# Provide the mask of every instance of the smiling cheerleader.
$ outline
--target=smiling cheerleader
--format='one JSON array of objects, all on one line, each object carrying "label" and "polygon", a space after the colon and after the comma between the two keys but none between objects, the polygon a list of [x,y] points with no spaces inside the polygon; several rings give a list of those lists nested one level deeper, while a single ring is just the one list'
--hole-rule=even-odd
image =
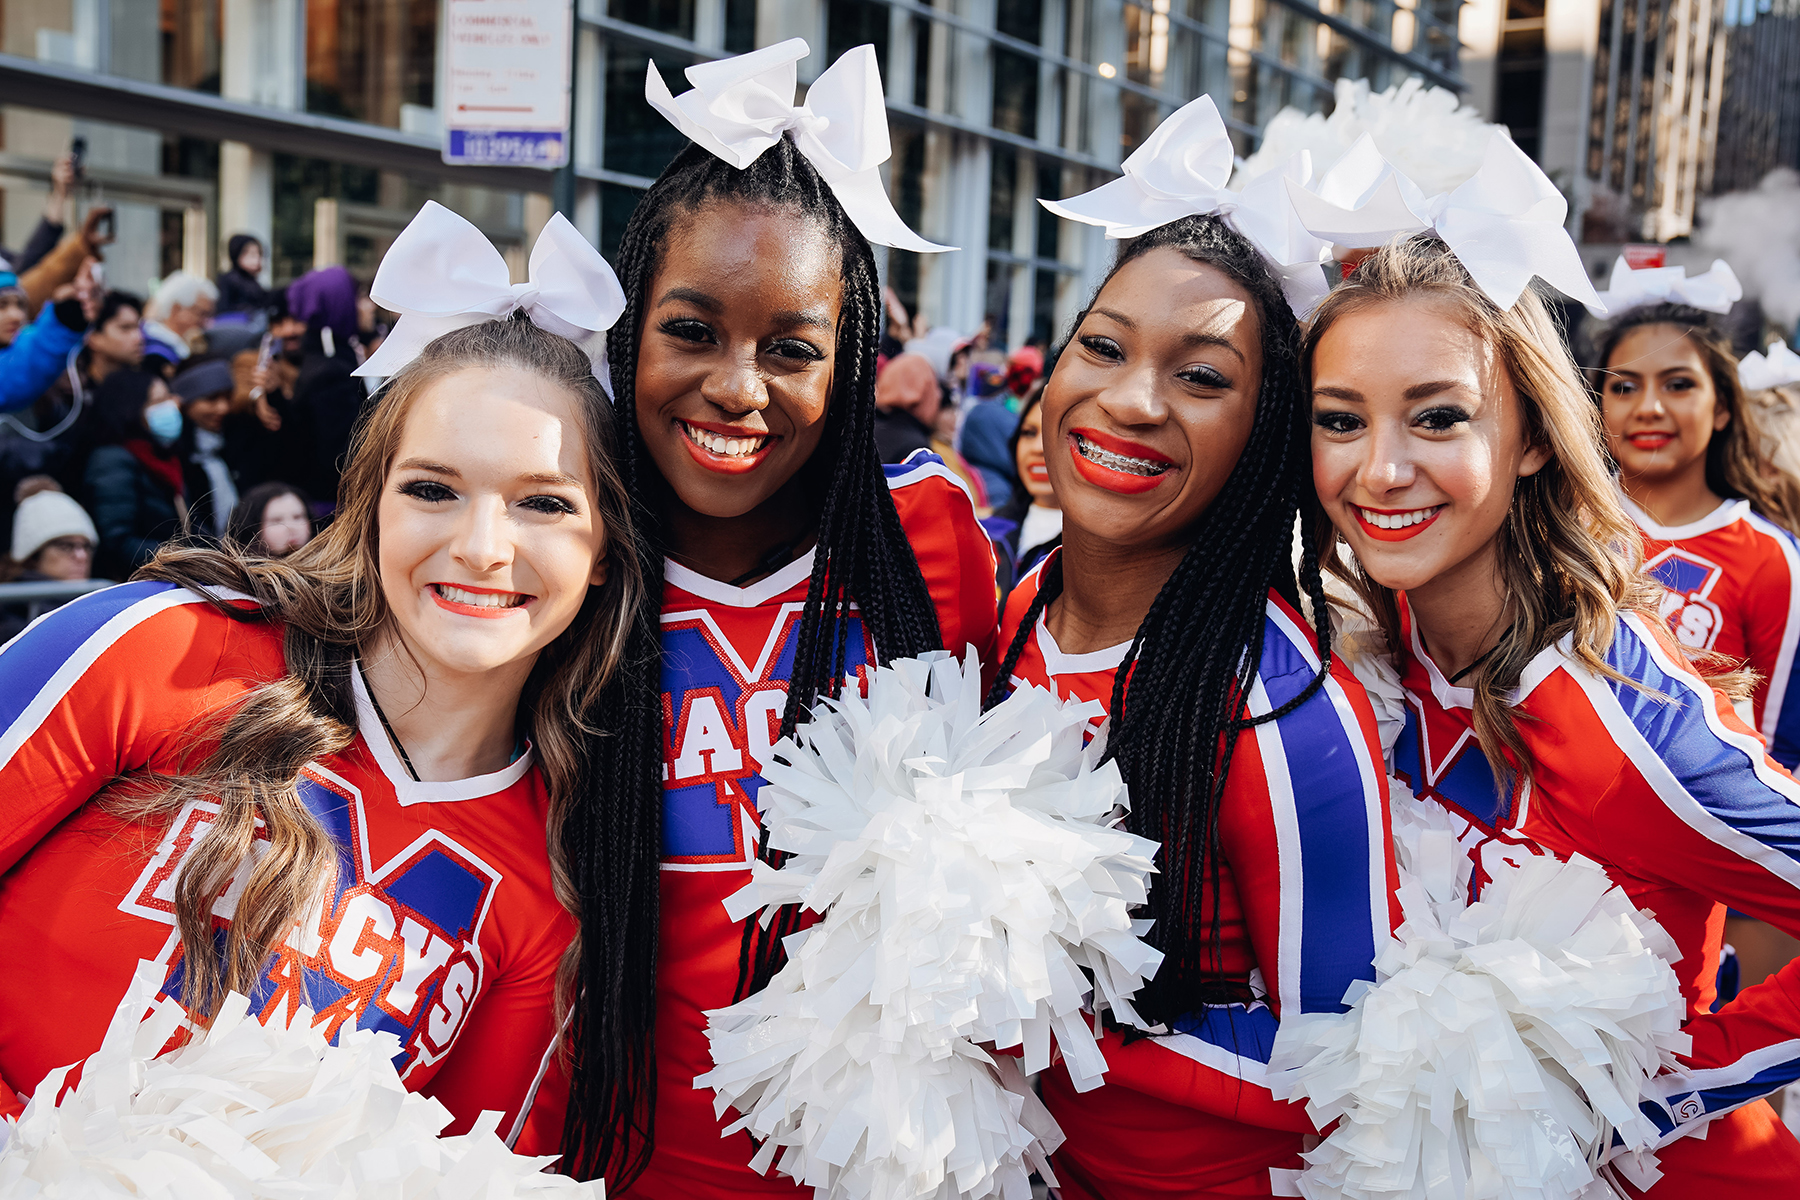
[{"label": "smiling cheerleader", "polygon": [[[575,929],[564,829],[585,820],[576,729],[617,666],[642,587],[610,407],[583,349],[563,334],[597,335],[623,306],[612,271],[560,216],[547,226],[531,261],[559,284],[520,306],[499,253],[468,223],[432,203],[394,244],[375,286],[406,276],[441,306],[431,329],[404,321],[370,366],[393,377],[358,428],[333,525],[287,558],[265,559],[237,550],[166,549],[129,583],[82,597],[37,622],[0,653],[0,1115],[15,1115],[49,1070],[93,1055],[142,959],[202,1024],[236,991],[263,1022],[290,1022],[305,1006],[328,1039],[365,1028],[398,1036],[397,1068],[407,1087],[443,1101],[461,1132],[487,1109],[503,1114],[500,1133],[514,1140],[567,999],[556,984]],[[435,273],[434,253],[458,261],[455,281]],[[607,820],[631,824],[626,803],[613,802]],[[556,1138],[520,1148],[556,1154]]]},{"label": "smiling cheerleader", "polygon": [[[1471,899],[1533,855],[1591,859],[1673,938],[1685,1031],[1693,1038],[1685,1072],[1659,1076],[1643,1109],[1663,1135],[1655,1199],[1800,1195],[1800,1146],[1760,1098],[1800,1075],[1800,966],[1791,966],[1712,1013],[1726,902],[1792,933],[1800,931],[1800,787],[1692,664],[1657,615],[1658,594],[1638,568],[1637,543],[1602,458],[1600,418],[1541,299],[1516,271],[1510,284],[1471,250],[1472,267],[1432,231],[1376,249],[1322,305],[1304,343],[1312,394],[1313,478],[1319,502],[1357,563],[1356,579],[1396,653],[1407,713],[1393,753],[1394,772],[1426,804],[1441,806],[1472,863]],[[1642,373],[1657,373],[1647,344],[1630,359]],[[1689,380],[1705,368],[1684,359]]]},{"label": "smiling cheerleader", "polygon": [[[1365,692],[1333,654],[1317,560],[1307,542],[1297,582],[1287,564],[1306,468],[1296,324],[1272,257],[1241,230],[1255,218],[1219,189],[1232,164],[1231,144],[1210,99],[1198,100],[1171,117],[1126,165],[1125,180],[1047,208],[1117,230],[1138,230],[1081,316],[1041,396],[1044,462],[1063,511],[1063,544],[1010,595],[1003,623],[1003,688],[1031,684],[1108,706],[1108,748],[1131,790],[1124,828],[1163,845],[1144,913],[1164,962],[1135,1004],[1165,1031],[1151,1038],[1107,1028],[1105,1085],[1082,1092],[1063,1063],[1043,1075],[1043,1097],[1068,1138],[1052,1161],[1066,1199],[1290,1195],[1312,1125],[1302,1107],[1273,1099],[1267,1065],[1278,1022],[1292,1013],[1341,1013],[1347,988],[1373,976],[1374,948],[1389,936],[1393,867],[1375,722]],[[1300,615],[1303,586],[1320,624]],[[1155,193],[1137,183],[1154,171]]]},{"label": "smiling cheerleader", "polygon": [[[1674,283],[1672,296],[1630,308],[1611,321],[1597,342],[1601,368],[1594,372],[1611,457],[1617,465],[1627,512],[1643,534],[1647,568],[1666,588],[1661,610],[1678,642],[1693,651],[1714,653],[1756,671],[1750,723],[1762,733],[1774,758],[1791,769],[1800,761],[1800,678],[1792,670],[1800,626],[1800,483],[1767,458],[1764,438],[1738,379],[1737,362],[1708,312],[1729,309],[1729,298],[1700,294],[1702,278]],[[1665,274],[1680,267],[1631,274]]]},{"label": "smiling cheerleader", "polygon": [[[640,201],[623,234],[618,257],[628,307],[608,340],[627,486],[648,512],[647,576],[661,583],[644,601],[640,637],[604,703],[592,760],[595,795],[661,804],[660,891],[638,899],[658,914],[655,972],[635,982],[627,1005],[655,994],[655,1055],[637,1060],[643,1102],[634,1109],[610,1067],[620,1005],[599,1003],[617,911],[599,902],[583,913],[583,938],[594,938],[581,978],[597,1002],[571,1025],[572,1081],[546,1085],[530,1120],[567,1131],[573,1173],[606,1175],[611,1194],[679,1199],[795,1193],[793,1181],[750,1169],[757,1148],[747,1134],[720,1135],[737,1117],[719,1113],[694,1080],[712,1070],[706,1013],[762,989],[785,961],[780,940],[800,928],[798,909],[782,910],[769,926],[730,919],[722,902],[749,881],[756,860],[781,861],[768,847],[756,802],[771,749],[821,697],[834,695],[869,663],[973,645],[989,658],[995,625],[994,557],[967,495],[943,463],[926,452],[884,470],[875,446],[875,358],[883,317],[871,242],[939,251],[903,225],[888,203],[877,168],[889,151],[873,48],[856,47],[811,83],[804,108],[790,105],[806,43],[797,39],[747,55],[688,68],[692,90],[672,98],[652,65],[647,98],[696,143],[680,153]],[[571,856],[605,871],[616,832],[601,822]]]}]

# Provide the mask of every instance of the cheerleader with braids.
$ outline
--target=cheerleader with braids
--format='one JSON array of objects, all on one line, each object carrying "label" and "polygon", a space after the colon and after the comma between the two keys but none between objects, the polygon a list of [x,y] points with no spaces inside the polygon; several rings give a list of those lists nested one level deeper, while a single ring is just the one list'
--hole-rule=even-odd
[{"label": "cheerleader with braids", "polygon": [[[1476,177],[1477,204],[1463,207],[1461,189],[1431,208],[1436,225],[1377,248],[1321,306],[1303,344],[1312,397],[1313,480],[1319,502],[1357,566],[1347,568],[1394,649],[1407,712],[1392,753],[1395,776],[1451,815],[1474,866],[1472,891],[1528,855],[1587,856],[1674,938],[1692,1071],[1661,1076],[1644,1111],[1665,1135],[1653,1198],[1800,1195],[1800,1145],[1760,1097],[1800,1076],[1800,964],[1794,964],[1712,1013],[1725,903],[1800,935],[1800,784],[1765,754],[1762,742],[1688,660],[1658,614],[1659,594],[1640,569],[1639,541],[1602,460],[1600,416],[1530,278],[1533,272],[1597,306],[1572,247],[1541,203],[1512,210]],[[1519,152],[1498,136],[1489,148],[1489,166]],[[1536,260],[1513,249],[1536,241]]]},{"label": "cheerleader with braids", "polygon": [[[1105,1086],[1078,1093],[1060,1063],[1042,1077],[1043,1096],[1068,1138],[1053,1162],[1065,1198],[1272,1196],[1290,1191],[1311,1126],[1303,1108],[1274,1100],[1268,1088],[1268,1055],[1281,1014],[1340,1011],[1347,988],[1373,975],[1374,950],[1392,928],[1393,869],[1376,726],[1364,689],[1333,657],[1317,558],[1306,543],[1299,577],[1318,623],[1306,620],[1288,562],[1307,464],[1295,318],[1261,243],[1240,232],[1257,214],[1217,215],[1223,197],[1202,178],[1190,181],[1185,216],[1158,226],[1157,210],[1131,196],[1093,194],[1047,208],[1114,227],[1154,226],[1123,245],[1116,263],[1077,324],[1041,396],[1046,462],[1064,513],[1063,544],[1012,592],[1001,628],[1006,654],[992,700],[1027,682],[1108,706],[1108,750],[1131,789],[1127,829],[1163,844],[1148,902],[1149,940],[1166,958],[1135,1003],[1168,1032],[1147,1038],[1107,1029]],[[1157,191],[1166,198],[1175,169],[1197,159],[1228,175],[1231,144],[1210,100],[1202,99],[1171,118],[1127,165],[1127,185],[1142,171],[1161,170]]]},{"label": "cheerleader with braids", "polygon": [[[655,1054],[616,1035],[638,1024],[649,987],[576,1009],[568,1043],[572,1077],[542,1089],[531,1122],[566,1129],[567,1170],[606,1175],[611,1195],[681,1198],[794,1193],[794,1183],[751,1171],[752,1140],[720,1132],[736,1115],[717,1115],[694,1079],[712,1068],[704,1014],[763,987],[782,963],[780,939],[800,928],[797,910],[780,914],[769,929],[729,920],[722,902],[747,882],[755,859],[773,860],[757,816],[759,768],[804,712],[870,663],[946,648],[991,654],[995,623],[994,558],[965,491],[942,462],[925,452],[884,471],[873,437],[875,360],[883,315],[871,242],[937,251],[898,221],[876,170],[887,154],[886,117],[871,47],[853,49],[810,85],[806,108],[788,108],[805,42],[795,40],[738,58],[689,68],[694,90],[673,99],[650,67],[648,99],[694,140],[639,201],[616,256],[628,304],[608,343],[628,486],[647,512],[646,575],[663,583],[647,600],[626,664],[601,705],[588,785],[611,804],[660,799],[660,889],[636,891],[626,912],[610,909],[600,882],[616,861],[618,833],[602,818],[569,851],[579,890],[596,898],[584,911],[581,983],[591,997],[605,984],[611,955],[655,964]],[[662,932],[654,945],[624,944],[613,931],[651,912]],[[620,1079],[644,1081],[635,1110]]]}]

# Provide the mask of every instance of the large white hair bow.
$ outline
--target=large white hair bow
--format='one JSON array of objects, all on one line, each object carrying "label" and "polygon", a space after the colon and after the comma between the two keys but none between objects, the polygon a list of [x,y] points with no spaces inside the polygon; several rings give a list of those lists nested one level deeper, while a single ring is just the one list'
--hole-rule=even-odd
[{"label": "large white hair bow", "polygon": [[1535,275],[1601,317],[1607,312],[1587,275],[1575,245],[1563,227],[1568,202],[1539,167],[1502,132],[1495,129],[1487,144],[1480,170],[1456,189],[1430,197],[1383,158],[1367,133],[1321,179],[1315,191],[1289,182],[1288,193],[1303,226],[1314,235],[1349,248],[1381,246],[1395,237],[1432,229],[1449,247],[1482,291],[1501,309],[1512,308]]},{"label": "large white hair bow", "polygon": [[874,48],[866,44],[847,51],[811,84],[805,105],[793,105],[797,82],[796,63],[811,52],[805,39],[794,38],[747,54],[691,66],[684,72],[693,89],[673,97],[653,62],[648,66],[645,87],[646,100],[692,141],[742,171],[786,134],[826,182],[856,227],[869,242],[916,252],[937,252],[956,249],[925,240],[909,228],[893,209],[878,170],[891,154],[883,91]]},{"label": "large white hair bow", "polygon": [[1777,341],[1764,352],[1753,351],[1743,356],[1738,365],[1738,375],[1741,386],[1747,390],[1755,391],[1784,386],[1800,381],[1800,356],[1784,342]]},{"label": "large white hair bow", "polygon": [[1280,168],[1258,177],[1241,193],[1226,188],[1233,169],[1234,148],[1212,98],[1203,95],[1172,114],[1122,164],[1123,176],[1089,192],[1062,201],[1039,200],[1051,212],[1078,222],[1104,227],[1109,238],[1128,239],[1191,215],[1219,214],[1252,243],[1273,269],[1297,315],[1310,311],[1329,289],[1320,264],[1329,258],[1329,244],[1308,232],[1298,221],[1281,187],[1287,178],[1303,186],[1310,181],[1310,156],[1301,151]]},{"label": "large white hair bow", "polygon": [[1615,262],[1607,291],[1598,293],[1610,314],[1617,314],[1641,305],[1669,302],[1722,314],[1727,313],[1744,292],[1731,267],[1722,259],[1716,259],[1705,274],[1689,277],[1682,266],[1633,269],[1621,255]]},{"label": "large white hair bow", "polygon": [[370,288],[373,301],[401,317],[379,348],[354,374],[381,377],[394,375],[439,335],[522,310],[538,328],[572,339],[587,349],[596,374],[610,395],[611,387],[599,333],[610,328],[625,309],[625,296],[612,268],[560,213],[553,216],[538,236],[529,260],[529,282],[512,284],[504,258],[473,224],[436,202],[429,200],[391,245]]}]

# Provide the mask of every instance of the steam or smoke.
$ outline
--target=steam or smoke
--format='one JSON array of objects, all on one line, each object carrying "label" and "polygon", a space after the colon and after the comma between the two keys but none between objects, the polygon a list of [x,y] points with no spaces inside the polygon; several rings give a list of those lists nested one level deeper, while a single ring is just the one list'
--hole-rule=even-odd
[{"label": "steam or smoke", "polygon": [[1335,109],[1329,117],[1284,107],[1268,124],[1259,150],[1242,164],[1233,185],[1241,188],[1245,182],[1284,163],[1291,155],[1303,149],[1311,151],[1314,173],[1322,173],[1346,153],[1363,133],[1369,133],[1383,156],[1429,194],[1450,191],[1478,171],[1492,130],[1505,128],[1487,123],[1473,107],[1463,106],[1455,93],[1441,88],[1428,88],[1415,77],[1377,94],[1366,80],[1339,80],[1335,86]]},{"label": "steam or smoke", "polygon": [[1731,193],[1699,202],[1701,225],[1694,233],[1693,242],[1725,258],[1740,279],[1746,297],[1760,300],[1766,316],[1789,331],[1800,317],[1800,172],[1784,167],[1770,172],[1753,190]]}]

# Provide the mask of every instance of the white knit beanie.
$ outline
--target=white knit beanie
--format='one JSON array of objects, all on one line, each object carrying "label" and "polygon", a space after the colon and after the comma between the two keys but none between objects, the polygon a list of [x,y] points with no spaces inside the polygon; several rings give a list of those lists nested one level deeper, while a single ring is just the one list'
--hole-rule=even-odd
[{"label": "white knit beanie", "polygon": [[95,526],[87,513],[73,498],[60,491],[43,491],[29,496],[19,503],[14,513],[11,556],[15,562],[23,562],[50,541],[60,538],[79,535],[94,543],[98,541]]}]

